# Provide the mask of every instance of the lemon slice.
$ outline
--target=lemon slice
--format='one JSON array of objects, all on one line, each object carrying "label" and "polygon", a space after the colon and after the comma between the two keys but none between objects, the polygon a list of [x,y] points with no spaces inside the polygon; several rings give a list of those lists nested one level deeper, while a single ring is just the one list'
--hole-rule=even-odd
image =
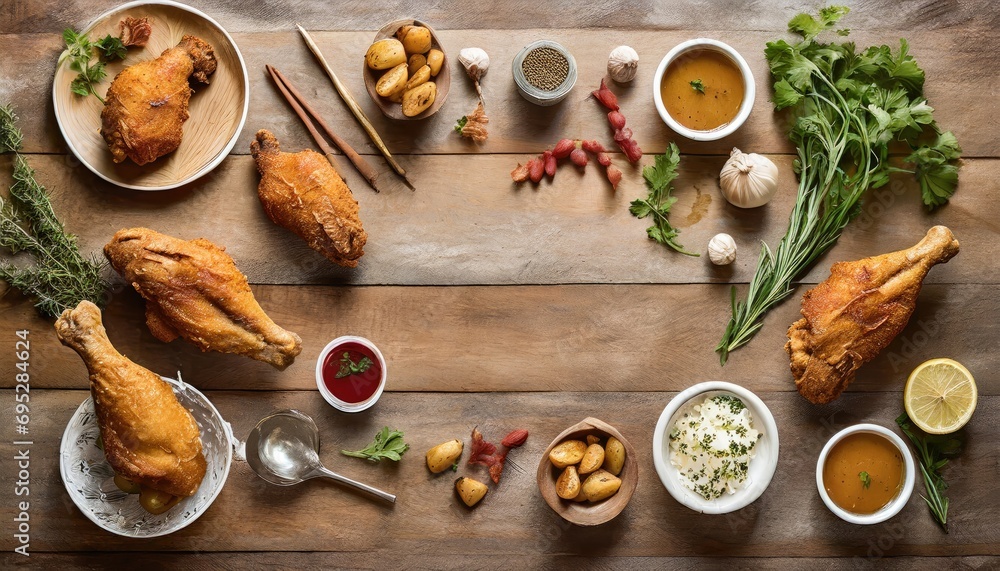
[{"label": "lemon slice", "polygon": [[947,434],[957,431],[969,421],[977,405],[977,387],[973,376],[963,365],[951,359],[941,358],[927,361],[918,366],[909,376],[904,391],[904,407],[911,420],[924,431],[930,434]]}]

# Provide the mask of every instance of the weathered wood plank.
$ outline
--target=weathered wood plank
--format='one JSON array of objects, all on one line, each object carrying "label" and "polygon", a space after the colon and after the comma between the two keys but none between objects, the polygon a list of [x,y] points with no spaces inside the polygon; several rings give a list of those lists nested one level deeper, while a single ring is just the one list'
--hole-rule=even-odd
[{"label": "weathered wood plank", "polygon": [[[625,177],[615,193],[595,163],[582,175],[571,164],[562,165],[552,183],[513,185],[508,172],[525,156],[426,156],[409,168],[419,188],[415,193],[400,185],[380,194],[372,193],[354,170],[345,174],[360,203],[360,213],[369,237],[359,267],[349,271],[333,265],[293,234],[269,222],[255,192],[259,179],[251,157],[232,157],[201,181],[175,191],[145,193],[113,188],[64,156],[33,156],[28,160],[54,197],[55,209],[86,251],[98,252],[118,229],[140,225],[188,239],[204,237],[224,246],[253,283],[284,284],[314,283],[436,285],[475,284],[625,283],[748,283],[756,267],[761,239],[775,248],[784,232],[797,187],[788,156],[773,156],[781,171],[780,192],[768,206],[747,211],[728,205],[717,187],[723,157],[684,156],[671,221],[682,230],[679,241],[702,257],[683,256],[646,238],[647,221],[630,216],[628,202],[646,194],[640,169],[625,167]],[[994,246],[1000,239],[995,196],[991,194],[999,161],[969,159],[962,170],[960,188],[950,204],[930,214],[921,205],[917,183],[908,175],[900,175],[887,187],[871,193],[861,216],[848,227],[838,245],[803,278],[806,283],[822,281],[833,261],[857,259],[911,246],[935,223],[952,227],[962,244],[962,253],[954,260],[929,272],[930,283],[995,283],[1000,281],[1000,264],[994,263]],[[721,231],[733,236],[740,250],[734,265],[714,267],[705,256],[709,239]],[[0,185],[7,180],[10,160],[0,156]]]},{"label": "weathered wood plank", "polygon": [[[87,521],[68,499],[58,475],[58,443],[67,420],[86,395],[85,391],[32,391],[32,549],[40,551],[346,551],[364,553],[377,562],[401,553],[428,554],[428,544],[444,556],[645,556],[674,557],[708,553],[730,557],[865,557],[875,547],[881,556],[937,555],[952,556],[1000,556],[1000,528],[990,523],[1000,507],[1000,495],[982,493],[982,485],[994,475],[999,457],[993,441],[1000,397],[981,397],[977,414],[967,428],[968,448],[948,470],[951,534],[940,532],[917,493],[897,518],[876,526],[854,526],[841,521],[824,507],[815,488],[815,458],[828,437],[844,426],[869,420],[890,427],[901,408],[899,392],[868,395],[846,394],[835,407],[814,408],[793,394],[760,393],[776,418],[783,446],[778,468],[767,492],[748,508],[726,516],[697,515],[670,498],[653,471],[650,444],[656,419],[672,393],[389,394],[365,415],[339,415],[315,394],[300,392],[212,392],[209,397],[243,438],[259,418],[277,408],[296,408],[314,417],[322,433],[321,459],[341,472],[393,491],[400,498],[392,509],[326,482],[314,480],[291,488],[274,487],[257,478],[243,462],[234,465],[224,490],[210,509],[195,523],[173,535],[139,542],[110,535]],[[548,442],[566,426],[593,414],[619,428],[637,449],[641,480],[629,507],[616,520],[595,529],[569,526],[544,504],[537,490],[533,470]],[[520,471],[509,464],[501,482],[475,510],[467,510],[454,498],[453,474],[429,475],[423,463],[423,451],[447,438],[466,438],[475,424],[492,439],[517,426],[532,432],[525,446],[510,454]],[[412,449],[398,465],[372,465],[337,455],[339,449],[366,443],[383,423],[404,429]],[[8,490],[14,475],[9,461],[0,470]],[[13,516],[11,503],[0,506],[0,515],[8,522]],[[12,457],[12,444],[0,442],[0,455]],[[461,466],[458,474],[479,474],[480,467]]]},{"label": "weathered wood plank", "polygon": [[[209,14],[232,32],[270,31],[277,27],[293,27],[295,23],[304,23],[315,29],[334,30],[377,29],[388,21],[411,14],[427,21],[439,29],[492,29],[515,30],[533,27],[560,29],[567,28],[603,28],[624,27],[646,30],[698,29],[708,21],[726,30],[749,31],[764,29],[784,29],[785,24],[797,11],[814,11],[816,6],[807,2],[784,4],[762,4],[751,10],[736,9],[729,3],[678,2],[667,5],[651,0],[597,3],[578,0],[562,2],[558,11],[528,0],[515,0],[504,5],[504,10],[489,10],[475,4],[453,0],[445,2],[417,2],[397,0],[377,3],[349,0],[339,3],[335,9],[304,0],[287,0],[249,5],[237,0],[192,0],[191,5]],[[852,7],[849,25],[854,30],[963,28],[994,27],[998,19],[988,2],[978,1],[932,5],[916,1],[902,2],[881,1],[861,2],[847,0],[840,3]],[[49,6],[27,0],[12,0],[0,17],[0,30],[27,30],[56,33],[69,25],[83,26],[108,7],[94,2],[79,2]]]},{"label": "weathered wood plank", "polygon": [[[589,96],[605,74],[608,53],[623,42],[637,47],[641,61],[638,78],[630,85],[614,87],[636,139],[647,152],[660,152],[674,139],[685,153],[727,154],[733,146],[764,153],[788,153],[794,151],[787,139],[787,115],[772,113],[770,79],[763,51],[766,42],[785,36],[785,17],[760,31],[734,33],[720,27],[639,31],[621,29],[515,30],[442,30],[441,40],[451,57],[453,84],[448,100],[434,118],[417,122],[400,122],[385,118],[365,93],[361,71],[363,56],[374,32],[316,32],[315,38],[342,80],[359,101],[392,151],[399,154],[461,153],[537,153],[564,137],[602,140],[609,147],[615,147],[602,110]],[[850,37],[861,46],[882,43],[896,46],[901,35],[910,41],[911,51],[927,74],[926,92],[940,125],[955,132],[967,157],[996,156],[1000,141],[998,130],[981,128],[982,118],[990,115],[1000,100],[1000,78],[990,72],[993,54],[1000,49],[1000,37],[991,29],[967,28],[959,36],[954,29],[883,28],[879,31],[862,31]],[[683,140],[663,124],[652,103],[651,87],[658,62],[677,43],[699,36],[718,38],[728,42],[747,58],[758,86],[755,107],[745,127],[721,141],[700,143]],[[265,32],[234,35],[247,63],[252,95],[249,118],[233,154],[247,154],[256,129],[267,127],[297,146],[313,145],[306,132],[275,89],[263,68],[266,63],[274,64],[296,84],[340,135],[361,152],[377,153],[340,100],[293,27],[276,26]],[[14,101],[22,115],[26,152],[63,152],[65,148],[51,112],[52,73],[63,43],[57,34],[0,35],[0,52],[23,52],[0,77],[12,78],[0,84],[0,101]],[[541,36],[557,40],[573,52],[579,68],[579,82],[571,95],[556,108],[539,108],[523,100],[514,89],[510,63],[520,48]],[[490,139],[483,145],[473,144],[452,132],[455,120],[475,108],[475,92],[456,59],[459,48],[478,44],[490,53],[492,64],[483,84],[490,117]],[[404,167],[420,161],[419,157],[402,157]]]},{"label": "weathered wood plank", "polygon": [[[567,555],[538,555],[516,556],[480,555],[456,556],[444,554],[422,554],[407,554],[402,561],[393,561],[393,568],[398,570],[427,569],[465,571],[495,569],[499,566],[524,569],[566,569],[595,570],[624,569],[637,571],[670,569],[711,570],[722,568],[784,571],[853,570],[860,568],[876,568],[891,571],[937,571],[941,569],[989,569],[995,559],[988,556],[924,557],[860,556],[845,558],[785,557],[587,557]],[[366,553],[324,552],[241,552],[229,553],[125,552],[121,553],[33,553],[30,561],[6,554],[0,558],[11,564],[34,565],[48,568],[101,570],[127,567],[147,569],[186,569],[192,571],[240,571],[266,569],[327,569],[332,568],[377,569],[385,563]]]},{"label": "weathered wood plank", "polygon": [[[154,339],[146,328],[141,299],[132,290],[115,296],[105,314],[105,324],[115,347],[138,363],[166,376],[180,370],[187,381],[202,389],[290,389],[315,391],[314,366],[319,353],[332,338],[349,333],[373,339],[387,358],[389,391],[639,391],[680,390],[703,380],[727,380],[765,391],[795,391],[783,346],[787,327],[799,317],[800,292],[769,315],[760,334],[747,346],[734,353],[724,368],[713,351],[729,317],[729,286],[717,285],[634,285],[578,286],[480,287],[319,287],[255,286],[256,297],[275,322],[301,335],[304,349],[294,364],[283,372],[244,357],[202,352],[180,339],[166,345]],[[930,286],[925,287],[907,329],[875,360],[863,368],[848,392],[900,392],[911,369],[928,358],[947,356],[961,361],[976,375],[981,394],[1000,395],[1000,384],[991,349],[996,343],[996,285]],[[77,354],[57,342],[50,321],[39,318],[29,302],[8,297],[0,303],[0,346],[13,347],[16,329],[31,330],[31,369],[34,386],[41,388],[87,388],[87,372]],[[13,375],[0,377],[0,386],[13,387]]]}]

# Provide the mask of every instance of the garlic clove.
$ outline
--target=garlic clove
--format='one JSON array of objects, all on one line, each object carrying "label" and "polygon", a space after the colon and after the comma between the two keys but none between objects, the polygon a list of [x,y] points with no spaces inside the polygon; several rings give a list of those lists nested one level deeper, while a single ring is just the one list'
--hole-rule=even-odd
[{"label": "garlic clove", "polygon": [[734,147],[730,157],[724,165],[720,174],[720,187],[725,198],[733,205],[742,208],[754,208],[764,205],[772,199],[777,190],[778,178],[778,170],[776,165],[767,157],[754,153],[747,154]]},{"label": "garlic clove", "polygon": [[737,248],[734,239],[729,235],[725,233],[719,233],[710,240],[708,247],[708,253],[711,262],[716,265],[727,265],[735,261]]},{"label": "garlic clove", "polygon": [[489,67],[490,60],[488,55],[482,48],[465,48],[460,51],[459,56],[459,60],[472,80],[478,82],[486,73]]},{"label": "garlic clove", "polygon": [[627,83],[632,81],[636,76],[639,57],[637,53],[632,47],[622,45],[616,48],[610,54],[608,62],[608,73],[612,80],[619,83]]}]

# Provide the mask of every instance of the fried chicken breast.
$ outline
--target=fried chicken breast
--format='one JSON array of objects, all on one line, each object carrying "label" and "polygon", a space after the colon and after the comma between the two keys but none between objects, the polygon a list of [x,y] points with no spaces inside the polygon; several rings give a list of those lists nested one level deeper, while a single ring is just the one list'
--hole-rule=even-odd
[{"label": "fried chicken breast", "polygon": [[367,239],[367,235],[360,220],[358,203],[343,179],[324,156],[312,150],[306,150],[296,153],[281,152],[279,143],[272,133],[266,130],[260,130],[251,144],[251,151],[261,177],[258,189],[258,195],[266,213],[273,222],[290,230],[306,241],[309,246],[340,266],[356,267]]}]

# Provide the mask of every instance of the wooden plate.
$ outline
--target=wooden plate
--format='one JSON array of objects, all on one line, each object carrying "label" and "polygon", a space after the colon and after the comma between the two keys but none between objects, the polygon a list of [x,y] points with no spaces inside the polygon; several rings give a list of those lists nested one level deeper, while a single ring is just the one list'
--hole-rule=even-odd
[{"label": "wooden plate", "polygon": [[386,117],[399,120],[415,120],[424,119],[436,113],[446,100],[450,87],[450,79],[449,58],[436,33],[427,23],[413,19],[394,21],[384,26],[375,36],[373,43],[380,40],[394,37],[397,30],[406,25],[417,25],[425,27],[430,31],[432,39],[432,48],[436,48],[444,54],[444,58],[441,69],[436,77],[431,78],[437,85],[437,93],[434,103],[421,114],[411,117],[405,116],[402,111],[402,106],[378,95],[375,90],[378,79],[385,72],[371,70],[362,60],[363,74],[366,88],[371,98]]},{"label": "wooden plate", "polygon": [[[594,526],[610,521],[622,512],[629,502],[637,486],[639,472],[635,450],[616,428],[598,419],[589,417],[579,423],[568,428],[553,440],[542,456],[537,471],[537,479],[540,492],[548,505],[565,520],[580,526]],[[611,435],[622,443],[626,452],[625,462],[619,476],[622,481],[619,491],[608,499],[595,503],[567,501],[557,496],[555,483],[561,471],[549,462],[549,454],[554,447],[565,440],[572,439],[585,440],[586,435],[597,435],[604,441]]]},{"label": "wooden plate", "polygon": [[69,61],[60,57],[53,82],[53,102],[58,125],[71,151],[88,168],[102,178],[117,185],[138,190],[165,190],[186,184],[209,172],[223,160],[235,144],[247,116],[249,104],[249,82],[244,60],[232,38],[218,23],[195,9],[167,0],[128,3],[105,13],[84,29],[94,41],[108,34],[118,36],[117,24],[124,16],[147,17],[152,27],[150,42],[143,48],[131,47],[125,60],[107,64],[107,77],[95,88],[103,97],[116,74],[129,65],[156,58],[165,50],[177,44],[186,33],[198,36],[213,46],[218,63],[217,71],[209,77],[210,84],[197,86],[190,103],[190,118],[184,123],[182,141],[178,150],[140,167],[129,160],[116,164],[100,133],[102,104],[95,96],[82,97],[71,93],[69,85],[78,73],[69,69]]}]

